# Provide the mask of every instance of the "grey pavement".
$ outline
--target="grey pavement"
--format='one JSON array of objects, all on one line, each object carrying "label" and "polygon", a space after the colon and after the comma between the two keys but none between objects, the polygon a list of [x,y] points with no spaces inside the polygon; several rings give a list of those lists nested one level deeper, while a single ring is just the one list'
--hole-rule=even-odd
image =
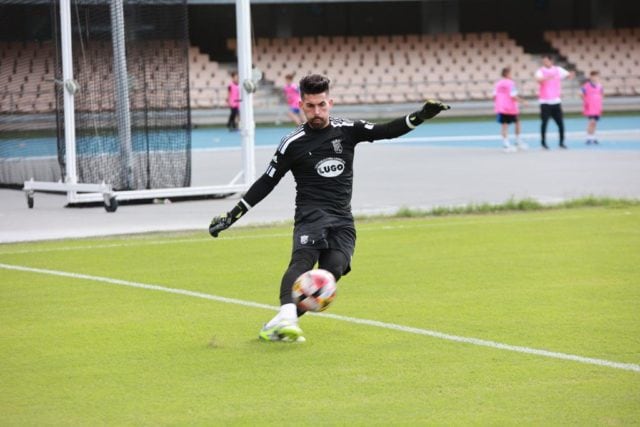
[{"label": "grey pavement", "polygon": [[[500,149],[442,148],[386,144],[361,144],[356,151],[353,209],[355,214],[392,214],[402,207],[425,209],[441,206],[457,206],[472,203],[500,203],[509,199],[533,198],[547,204],[590,195],[640,199],[640,151],[558,150],[543,151],[537,148],[517,153],[502,153]],[[0,189],[0,243],[180,230],[201,230],[204,234],[212,216],[230,209],[237,202],[238,196],[217,200],[174,201],[166,204],[121,205],[115,213],[108,213],[101,207],[67,208],[65,195],[36,193],[34,209],[27,209],[25,194],[18,190]],[[289,221],[293,218],[295,187],[292,177],[289,173],[270,195],[233,226]],[[230,181],[239,169],[237,152],[224,151],[194,153],[193,166],[193,185],[222,184]],[[263,148],[256,151],[256,168],[259,174],[265,169],[274,148]]]}]

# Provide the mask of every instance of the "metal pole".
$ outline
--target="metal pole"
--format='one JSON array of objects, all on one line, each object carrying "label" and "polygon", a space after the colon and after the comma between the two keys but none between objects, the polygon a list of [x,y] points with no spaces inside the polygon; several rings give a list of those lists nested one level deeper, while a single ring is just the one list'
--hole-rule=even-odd
[{"label": "metal pole", "polygon": [[253,92],[246,89],[245,82],[251,81],[252,77],[251,25],[250,4],[249,0],[236,0],[236,18],[238,69],[241,92],[240,115],[240,128],[242,144],[242,150],[244,177],[244,183],[248,185],[252,184],[255,179],[255,154],[254,150],[255,128],[253,105]]},{"label": "metal pole", "polygon": [[131,136],[131,125],[130,114],[129,93],[125,45],[123,0],[111,0],[111,15],[112,39],[114,58],[114,71],[116,102],[116,111],[118,135],[120,145],[121,161],[125,174],[125,183],[127,189],[133,189],[134,182],[133,175],[133,156]]},{"label": "metal pole", "polygon": [[[77,174],[75,136],[75,115],[74,90],[72,50],[71,25],[71,15],[70,0],[61,0],[60,7],[61,39],[62,68],[63,74],[63,91],[64,113],[64,120],[66,176],[65,181],[71,184],[77,184]],[[71,190],[67,192],[67,198],[69,202],[74,202],[75,192]]]}]

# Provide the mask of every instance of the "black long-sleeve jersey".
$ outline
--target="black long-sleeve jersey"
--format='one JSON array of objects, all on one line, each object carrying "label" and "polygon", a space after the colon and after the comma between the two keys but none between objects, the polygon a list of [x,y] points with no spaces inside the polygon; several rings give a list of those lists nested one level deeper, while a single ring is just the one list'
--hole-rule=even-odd
[{"label": "black long-sleeve jersey", "polygon": [[298,222],[300,212],[308,208],[317,208],[334,215],[351,217],[351,207],[353,176],[353,164],[355,148],[358,143],[398,137],[415,128],[406,116],[379,125],[361,120],[355,121],[330,117],[329,126],[322,129],[314,129],[306,124],[301,125],[282,139],[266,171],[251,187],[242,199],[247,208],[254,206],[267,196],[288,171],[292,171],[296,184],[296,222]]}]

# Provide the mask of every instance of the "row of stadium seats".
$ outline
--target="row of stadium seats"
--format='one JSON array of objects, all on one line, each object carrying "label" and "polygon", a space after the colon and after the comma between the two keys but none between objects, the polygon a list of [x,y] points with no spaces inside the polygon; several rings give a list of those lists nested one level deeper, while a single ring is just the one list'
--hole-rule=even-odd
[{"label": "row of stadium seats", "polygon": [[[339,104],[415,102],[429,96],[451,101],[491,99],[494,84],[504,66],[511,65],[522,95],[534,97],[538,86],[532,77],[539,65],[539,59],[527,53],[505,33],[484,33],[467,34],[407,35],[394,36],[257,38],[254,48],[254,63],[277,88],[284,86],[284,75],[294,73],[297,79],[310,72],[319,72],[330,76],[333,82],[333,96]],[[618,29],[614,30],[595,30],[549,31],[544,34],[545,39],[584,74],[595,68],[601,72],[606,93],[610,95],[640,95],[640,29]],[[53,43],[0,42],[0,112],[51,112],[55,109],[54,80],[55,57]],[[171,102],[172,82],[185,80],[184,68],[174,59],[185,52],[174,40],[160,40],[137,46],[128,52],[128,67],[132,82],[131,101],[134,108],[141,105],[153,93],[151,107],[162,108],[165,97],[170,102],[183,103],[178,96]],[[76,48],[75,76],[82,84],[81,90],[93,95],[80,99],[76,108],[89,110],[112,109],[113,101],[99,95],[108,92],[113,77],[112,62],[112,48],[108,42],[99,41]],[[225,108],[230,64],[219,64],[194,46],[188,48],[190,99],[192,108]],[[269,97],[259,91],[254,100],[258,108],[279,103],[278,95]],[[227,40],[228,49],[235,50],[235,40]]]},{"label": "row of stadium seats", "polygon": [[[42,113],[55,111],[55,72],[54,45],[49,42],[0,42],[0,113]],[[145,105],[152,108],[174,107],[183,109],[185,96],[176,96],[176,82],[186,82],[186,50],[179,47],[174,40],[158,40],[149,42],[129,48],[127,52],[127,66],[130,79],[130,100],[133,108],[140,108]],[[109,42],[93,41],[87,44],[76,43],[74,47],[74,77],[80,84],[80,96],[76,96],[76,110],[95,111],[114,108],[114,97],[104,94],[113,94],[113,52]],[[208,56],[200,54],[197,48],[189,48],[190,80],[197,80],[202,75],[208,75],[206,82],[210,87],[222,86],[224,80],[228,78],[228,73],[219,69],[216,62],[209,61]],[[197,108],[199,88],[191,86],[191,95]],[[184,53],[185,57],[180,61],[178,57]]]},{"label": "row of stadium seats", "polygon": [[54,90],[53,90],[55,70],[53,59],[53,47],[51,43],[0,42],[0,112],[16,111],[21,112],[36,112],[53,111],[55,102]]},{"label": "row of stadium seats", "polygon": [[[438,97],[446,100],[473,100],[491,99],[494,83],[500,76],[502,68],[508,65],[513,67],[515,78],[523,82],[531,79],[538,65],[536,59],[529,55],[505,33],[483,33],[457,34],[343,37],[320,37],[257,39],[253,62],[266,73],[267,78],[275,81],[277,86],[283,86],[285,75],[295,72],[298,77],[311,72],[319,72],[329,76],[333,83],[333,96],[339,103],[378,103],[419,101],[426,96]],[[229,49],[235,48],[235,41],[231,40],[226,44]],[[534,90],[535,82],[531,82],[524,89]]]},{"label": "row of stadium seats", "polygon": [[640,95],[640,27],[614,30],[599,30],[549,31],[544,33],[544,38],[573,64],[587,75],[591,70],[599,71],[603,84],[603,88],[606,95]]}]

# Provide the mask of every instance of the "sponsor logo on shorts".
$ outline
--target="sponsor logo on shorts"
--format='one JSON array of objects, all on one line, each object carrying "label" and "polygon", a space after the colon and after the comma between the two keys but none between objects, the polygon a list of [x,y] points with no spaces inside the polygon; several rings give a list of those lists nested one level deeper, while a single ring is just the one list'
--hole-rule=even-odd
[{"label": "sponsor logo on shorts", "polygon": [[340,176],[344,172],[345,166],[345,160],[338,158],[326,158],[316,164],[315,168],[317,172],[320,176],[328,178]]}]

